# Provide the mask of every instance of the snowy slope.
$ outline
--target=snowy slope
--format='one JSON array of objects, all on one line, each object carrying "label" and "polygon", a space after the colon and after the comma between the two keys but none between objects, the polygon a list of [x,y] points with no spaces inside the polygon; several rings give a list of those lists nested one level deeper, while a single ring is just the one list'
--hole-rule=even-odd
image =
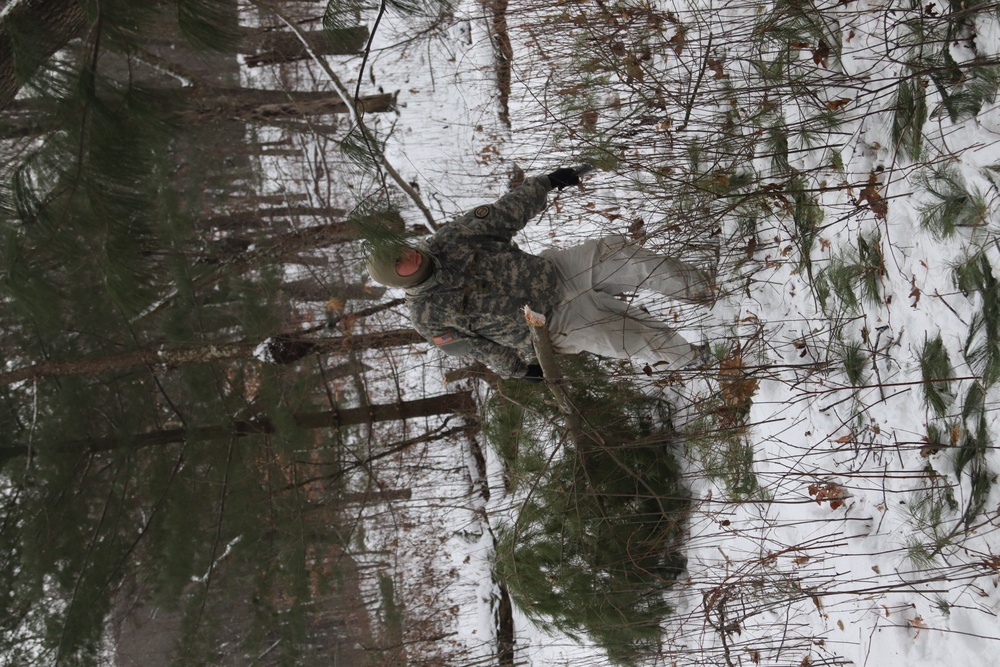
[{"label": "snowy slope", "polygon": [[[733,498],[724,483],[705,474],[704,458],[690,450],[686,466],[696,501],[690,522],[689,577],[677,587],[677,617],[667,620],[663,664],[798,665],[1000,665],[997,513],[1000,493],[992,482],[980,513],[966,527],[961,515],[974,496],[969,468],[956,472],[956,448],[977,426],[960,414],[979,371],[965,361],[964,345],[983,303],[981,295],[957,290],[951,266],[971,250],[983,248],[995,268],[996,190],[989,168],[1000,163],[1000,113],[993,103],[959,124],[933,117],[923,126],[926,152],[922,164],[901,157],[891,144],[893,89],[903,67],[895,40],[903,30],[886,4],[868,2],[826,3],[823,14],[840,34],[844,52],[830,70],[844,75],[816,94],[845,114],[838,129],[816,147],[790,140],[790,163],[807,173],[825,217],[809,254],[814,274],[804,271],[799,234],[792,220],[762,220],[754,247],[733,218],[721,217],[723,247],[722,297],[710,313],[684,311],[690,335],[742,346],[748,375],[756,383],[746,436],[759,489],[751,497]],[[411,26],[388,17],[362,78],[389,91],[399,91],[399,117],[372,119],[373,127],[389,132],[388,157],[442,219],[502,193],[512,164],[534,173],[575,162],[583,147],[574,115],[558,105],[560,60],[573,54],[574,27],[566,23],[567,46],[548,41],[537,20],[561,9],[525,4],[508,8],[515,59],[509,131],[499,121],[488,27],[480,4],[464,2],[430,42],[403,43]],[[490,501],[484,501],[474,463],[460,447],[439,451],[442,461],[460,461],[467,469],[437,489],[443,501],[419,500],[453,532],[440,546],[427,550],[428,531],[414,530],[399,553],[445,558],[441,571],[454,573],[445,598],[458,605],[458,640],[486,661],[494,648],[488,523],[508,519],[514,499],[504,497],[496,463],[488,452]],[[662,212],[641,185],[652,179],[640,166],[674,156],[675,148],[648,139],[652,130],[644,123],[642,150],[611,172],[597,173],[579,191],[567,192],[518,239],[535,250],[603,232],[622,232],[639,216],[652,227]],[[769,10],[764,6],[702,3],[662,5],[686,26],[687,51],[653,54],[645,67],[686,69],[693,80],[709,52],[735,89],[754,78],[741,46],[752,37],[742,23]],[[879,300],[833,318],[817,296],[814,279],[839,255],[856,249],[859,235],[877,234],[885,265]],[[983,195],[987,208],[982,224],[942,238],[920,227],[921,207],[935,202],[920,179],[926,164],[949,165]],[[527,665],[605,665],[601,652],[563,637],[548,636],[518,614],[517,659]],[[952,364],[951,403],[943,416],[935,415],[925,400],[919,358],[926,341],[940,334]],[[719,377],[703,372],[672,389],[681,410],[693,411],[719,389]],[[436,393],[448,361],[432,355],[408,361],[421,372],[403,391]],[[999,471],[995,385],[987,390],[983,423],[991,443],[982,455],[990,476]],[[673,109],[675,129],[681,117],[709,139],[718,104]],[[998,22],[983,16],[976,21],[978,55],[994,59],[1000,50]],[[844,341],[859,344],[864,382],[851,385],[836,352]],[[630,123],[629,115],[602,99],[601,123]],[[676,91],[681,99],[720,90],[711,70],[702,87]],[[930,518],[927,499],[946,497],[949,489],[955,505]],[[929,425],[945,434],[942,448],[928,448]],[[952,48],[958,62],[972,57],[967,44]],[[786,104],[784,120],[793,125],[800,107]],[[768,160],[757,157],[753,168],[766,174]],[[816,54],[803,47],[806,64]],[[669,249],[672,239],[655,239]]]}]

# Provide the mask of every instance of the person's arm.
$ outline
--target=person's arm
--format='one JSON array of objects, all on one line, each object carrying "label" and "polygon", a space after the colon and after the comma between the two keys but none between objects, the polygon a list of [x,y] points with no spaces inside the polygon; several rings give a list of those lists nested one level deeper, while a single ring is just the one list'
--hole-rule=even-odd
[{"label": "person's arm", "polygon": [[498,344],[488,339],[477,337],[472,344],[471,355],[492,369],[503,378],[524,378],[528,371],[529,365],[523,361],[519,353],[512,348]]},{"label": "person's arm", "polygon": [[509,240],[531,220],[547,207],[547,194],[553,189],[547,176],[537,176],[526,179],[522,185],[506,194],[490,205],[479,206],[463,216],[462,221],[466,227],[473,231],[503,238]]},{"label": "person's arm", "polygon": [[528,371],[529,366],[515,349],[501,345],[487,338],[449,328],[440,333],[431,335],[421,332],[430,343],[443,352],[452,356],[470,356],[480,361],[505,378],[523,378]]},{"label": "person's arm", "polygon": [[440,230],[437,234],[475,234],[497,237],[508,241],[547,206],[547,194],[553,189],[579,184],[580,180],[579,174],[587,172],[571,168],[561,168],[547,175],[529,177],[517,188],[509,192],[491,204],[480,205],[467,212]]}]

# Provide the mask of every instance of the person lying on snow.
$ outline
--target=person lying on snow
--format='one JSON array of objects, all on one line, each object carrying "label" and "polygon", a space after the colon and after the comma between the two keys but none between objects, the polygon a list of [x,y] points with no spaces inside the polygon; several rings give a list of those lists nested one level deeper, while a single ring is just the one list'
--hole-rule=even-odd
[{"label": "person lying on snow", "polygon": [[490,205],[479,206],[449,222],[429,238],[415,245],[398,245],[369,257],[366,264],[371,278],[383,285],[404,288],[413,326],[425,338],[446,354],[475,357],[505,378],[542,379],[524,316],[525,305],[545,316],[555,352],[569,354],[585,351],[613,359],[638,358],[651,362],[666,362],[671,369],[705,364],[708,359],[708,344],[693,345],[668,326],[615,297],[642,287],[689,303],[710,304],[715,298],[714,275],[682,261],[650,252],[619,234],[592,239],[574,247],[549,249],[536,256],[520,250],[511,238],[547,206],[547,193],[579,183],[584,169],[561,168],[545,176],[534,176]]}]

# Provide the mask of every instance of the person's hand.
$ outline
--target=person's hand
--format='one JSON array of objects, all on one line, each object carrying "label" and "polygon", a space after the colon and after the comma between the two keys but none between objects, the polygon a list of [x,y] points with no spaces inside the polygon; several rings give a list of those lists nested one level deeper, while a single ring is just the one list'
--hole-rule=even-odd
[{"label": "person's hand", "polygon": [[561,168],[547,175],[552,189],[557,188],[560,190],[568,186],[580,184],[580,178],[576,170],[571,168]]},{"label": "person's hand", "polygon": [[522,379],[527,382],[534,383],[542,382],[544,378],[542,369],[539,364],[529,364],[526,372]]}]

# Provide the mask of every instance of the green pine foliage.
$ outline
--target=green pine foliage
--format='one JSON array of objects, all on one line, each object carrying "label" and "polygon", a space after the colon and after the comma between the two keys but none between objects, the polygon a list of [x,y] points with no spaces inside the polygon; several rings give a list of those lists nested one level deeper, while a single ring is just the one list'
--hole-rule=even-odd
[{"label": "green pine foliage", "polygon": [[938,417],[944,416],[953,400],[950,388],[950,379],[953,375],[952,367],[949,355],[940,334],[929,340],[925,335],[925,340],[920,352],[919,361],[923,383],[923,390],[926,403]]},{"label": "green pine foliage", "polygon": [[683,570],[685,561],[679,550],[689,500],[670,449],[675,436],[664,423],[661,405],[625,380],[606,377],[598,363],[578,357],[568,375],[576,379],[567,384],[573,400],[599,438],[574,445],[554,424],[555,412],[540,388],[503,383],[490,400],[485,425],[490,440],[503,455],[524,497],[514,522],[497,530],[496,576],[505,582],[520,607],[536,621],[576,635],[585,634],[605,648],[613,662],[632,665],[657,649],[661,633],[660,622],[672,612],[667,595],[670,585]]},{"label": "green pine foliage", "polygon": [[882,298],[882,280],[885,273],[885,266],[882,251],[880,233],[875,232],[868,236],[860,233],[857,237],[856,246],[839,252],[822,272],[821,277],[831,291],[848,310],[856,313],[863,304],[879,305]]},{"label": "green pine foliage", "polygon": [[823,211],[811,194],[807,190],[805,180],[801,175],[797,175],[792,181],[789,187],[789,193],[792,198],[792,218],[796,232],[795,240],[798,248],[800,265],[811,275],[812,269],[812,253],[824,216]]},{"label": "green pine foliage", "polygon": [[943,93],[941,106],[953,123],[957,123],[977,116],[985,105],[995,103],[1000,85],[1000,66],[987,64],[973,64],[964,71],[959,84]]},{"label": "green pine foliage", "polygon": [[990,470],[987,459],[987,452],[993,447],[990,435],[986,402],[986,387],[981,382],[973,382],[967,390],[962,407],[962,419],[965,425],[962,437],[954,454],[953,463],[956,476],[967,476],[969,486],[968,501],[963,512],[963,522],[966,527],[971,527],[983,511],[993,485],[996,481],[996,474]]},{"label": "green pine foliage", "polygon": [[948,116],[953,124],[977,116],[984,106],[995,102],[1000,85],[1000,69],[996,65],[983,62],[957,62],[952,55],[951,45],[961,40],[975,38],[978,11],[996,13],[995,7],[978,2],[957,4],[951,3],[942,6],[943,13],[939,16],[928,13],[913,13],[902,22],[907,27],[900,44],[906,47],[908,64],[912,75],[901,81],[897,90],[893,128],[893,138],[904,155],[916,160],[921,152],[922,137],[917,136],[928,116],[927,98],[924,88],[932,83],[940,98],[939,106],[930,114],[935,117]]},{"label": "green pine foliage", "polygon": [[222,0],[177,0],[176,12],[178,25],[183,35],[193,44],[203,48],[230,53],[238,49],[243,32],[239,28],[236,4]]},{"label": "green pine foliage", "polygon": [[869,363],[861,342],[857,340],[840,341],[833,353],[839,358],[849,383],[853,388],[867,384]]},{"label": "green pine foliage", "polygon": [[[184,621],[203,644],[190,644],[191,653],[211,656],[205,645],[214,640],[203,602],[234,594],[227,586],[266,563],[269,569],[257,582],[260,618],[247,609],[247,618],[299,644],[304,627],[306,544],[275,526],[295,525],[307,503],[302,490],[285,488],[286,465],[312,442],[290,416],[311,405],[310,377],[250,362],[214,362],[174,368],[133,367],[0,386],[0,429],[5,457],[0,502],[4,512],[0,532],[0,655],[16,664],[98,665],[116,594],[135,584],[146,600],[192,614]],[[0,316],[6,365],[17,368],[36,361],[94,361],[151,348],[239,340],[273,334],[282,325],[281,266],[200,262],[210,233],[201,220],[217,203],[206,184],[232,178],[221,161],[245,159],[238,155],[210,154],[221,139],[239,146],[245,129],[229,121],[209,128],[180,126],[169,102],[172,93],[155,80],[124,77],[114,68],[149,38],[149,28],[171,16],[176,33],[179,11],[218,48],[239,26],[218,22],[236,18],[235,3],[193,0],[180,3],[101,2],[99,20],[95,3],[83,41],[32,67],[19,101],[32,111],[31,132],[4,136],[5,160],[0,169]],[[265,416],[274,429],[266,435],[236,432],[234,421]],[[212,426],[231,437],[198,439],[192,429]],[[216,563],[230,545],[224,573]],[[186,430],[185,437],[153,439]]]},{"label": "green pine foliage", "polygon": [[686,444],[690,452],[694,454],[701,466],[701,472],[709,479],[720,483],[727,499],[735,502],[754,501],[766,498],[766,491],[761,486],[754,469],[754,449],[751,440],[722,427],[712,419],[702,419],[687,435]]},{"label": "green pine foliage", "polygon": [[991,489],[996,480],[996,476],[989,468],[986,458],[986,454],[991,445],[988,428],[984,418],[976,423],[971,431],[967,431],[961,441],[954,457],[954,469],[957,476],[967,475],[969,486],[968,502],[963,513],[963,521],[966,526],[971,526],[983,511]]},{"label": "green pine foliage", "polygon": [[893,106],[894,112],[892,122],[891,135],[893,144],[904,157],[914,161],[919,160],[923,151],[923,128],[928,116],[928,110],[925,90],[918,79],[910,78],[902,78],[897,85],[897,90]]},{"label": "green pine foliage", "polygon": [[788,174],[791,169],[789,163],[789,153],[788,130],[782,118],[776,117],[766,128],[764,134],[764,151],[770,155],[772,172],[774,176],[782,176]]},{"label": "green pine foliage", "polygon": [[907,555],[916,566],[926,568],[933,565],[937,556],[952,546],[957,533],[953,518],[959,507],[953,487],[944,476],[939,473],[928,463],[924,470],[927,481],[925,488],[915,493],[907,505],[916,534],[907,541]]},{"label": "green pine foliage", "polygon": [[991,263],[985,251],[980,251],[970,256],[953,268],[954,279],[959,288],[966,293],[978,293],[980,298],[980,308],[973,316],[964,348],[965,359],[987,387],[993,384],[1000,378],[1000,282],[994,277]]},{"label": "green pine foliage", "polygon": [[929,230],[939,238],[951,237],[959,228],[974,228],[982,226],[988,215],[988,205],[984,196],[977,188],[970,189],[964,181],[956,168],[949,164],[945,164],[927,172],[921,173],[917,180],[932,200],[920,208],[920,222],[922,227]]}]

